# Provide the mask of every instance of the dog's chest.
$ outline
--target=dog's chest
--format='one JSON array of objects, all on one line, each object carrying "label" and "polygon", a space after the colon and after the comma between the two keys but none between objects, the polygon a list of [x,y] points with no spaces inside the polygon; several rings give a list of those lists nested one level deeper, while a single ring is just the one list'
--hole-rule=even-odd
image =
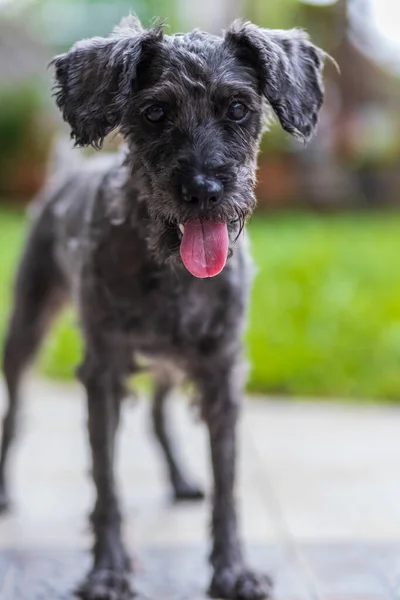
[{"label": "dog's chest", "polygon": [[148,354],[181,354],[192,349],[202,352],[212,351],[231,332],[242,319],[247,294],[244,286],[240,284],[240,275],[237,261],[232,261],[221,275],[214,279],[198,280],[185,271],[183,267],[159,266],[150,259],[142,241],[133,235],[124,238],[122,230],[119,237],[99,245],[93,255],[90,270],[92,274],[89,292],[91,306],[101,326],[129,336],[136,349]]}]

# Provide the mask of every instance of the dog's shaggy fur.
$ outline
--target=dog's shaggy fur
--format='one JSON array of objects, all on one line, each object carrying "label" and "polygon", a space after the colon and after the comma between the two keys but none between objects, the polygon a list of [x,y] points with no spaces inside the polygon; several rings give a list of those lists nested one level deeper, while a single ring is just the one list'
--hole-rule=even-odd
[{"label": "dog's shaggy fur", "polygon": [[[166,35],[160,26],[146,31],[134,17],[129,17],[109,37],[80,41],[68,52],[55,58],[56,100],[78,146],[100,147],[106,135],[118,127],[128,144],[124,156],[99,157],[58,173],[49,183],[40,200],[17,278],[14,309],[4,351],[4,370],[10,401],[4,421],[0,465],[0,504],[6,505],[4,470],[15,427],[20,376],[36,350],[52,317],[67,298],[72,298],[78,310],[86,356],[77,373],[87,392],[89,433],[97,498],[92,517],[95,540],[93,568],[78,593],[87,600],[123,600],[129,597],[129,560],[121,538],[121,518],[114,478],[114,445],[126,377],[136,369],[136,356],[148,357],[157,374],[154,414],[155,429],[165,453],[176,498],[199,498],[202,492],[181,472],[164,424],[164,401],[172,384],[171,369],[178,369],[196,388],[209,434],[214,481],[211,560],[213,575],[209,593],[216,598],[251,600],[267,597],[271,586],[268,578],[246,569],[238,536],[234,494],[236,441],[235,433],[244,379],[241,342],[252,271],[242,227],[255,205],[254,188],[257,151],[269,110],[275,112],[283,128],[306,141],[313,134],[323,98],[321,75],[324,53],[313,45],[302,31],[271,31],[246,23],[236,23],[220,38],[196,30],[187,34]],[[196,279],[185,267],[180,257],[181,225],[193,223],[229,232],[226,266],[216,277]]]}]

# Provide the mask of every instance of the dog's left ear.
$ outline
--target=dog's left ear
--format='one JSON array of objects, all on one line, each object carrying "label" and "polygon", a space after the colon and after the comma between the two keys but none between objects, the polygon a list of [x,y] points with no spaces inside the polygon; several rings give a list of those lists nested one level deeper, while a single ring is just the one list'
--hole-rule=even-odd
[{"label": "dog's left ear", "polygon": [[226,33],[225,42],[245,61],[253,66],[259,79],[262,92],[278,117],[283,128],[290,133],[305,140],[309,139],[315,129],[324,95],[322,78],[323,60],[326,54],[310,42],[306,33],[301,30],[270,30],[260,28],[251,23],[235,22]]},{"label": "dog's left ear", "polygon": [[55,89],[56,103],[62,112],[64,120],[71,126],[71,137],[75,139],[75,145],[100,147],[106,135],[119,126],[134,82],[139,61],[158,45],[163,35],[161,26],[145,31],[136,17],[132,15],[123,20],[108,38],[94,38],[77,42],[69,52],[55,57],[51,63],[55,68]]}]

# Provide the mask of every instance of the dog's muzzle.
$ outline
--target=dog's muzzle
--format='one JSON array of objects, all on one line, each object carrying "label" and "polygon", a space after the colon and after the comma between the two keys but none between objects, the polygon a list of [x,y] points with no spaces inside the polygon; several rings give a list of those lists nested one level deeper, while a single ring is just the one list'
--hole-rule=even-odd
[{"label": "dog's muzzle", "polygon": [[221,181],[216,178],[202,174],[198,174],[188,179],[181,185],[180,192],[181,200],[188,205],[202,217],[191,218],[179,226],[182,236],[180,250],[182,261],[189,272],[194,276],[200,278],[212,277],[220,273],[225,266],[228,254],[229,240],[227,225],[223,223],[214,221],[203,216],[217,207],[223,197],[224,187]]}]

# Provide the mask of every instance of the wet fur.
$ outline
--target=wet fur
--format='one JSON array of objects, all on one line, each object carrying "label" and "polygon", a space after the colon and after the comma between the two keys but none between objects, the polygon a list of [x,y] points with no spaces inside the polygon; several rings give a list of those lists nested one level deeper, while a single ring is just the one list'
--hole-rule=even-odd
[{"label": "wet fur", "polygon": [[[4,420],[0,464],[0,506],[6,507],[5,467],[16,424],[20,378],[29,360],[33,357],[54,315],[68,298],[76,304],[86,355],[77,373],[87,392],[89,434],[97,499],[91,518],[94,532],[93,567],[78,593],[86,600],[124,600],[130,596],[129,559],[121,537],[121,517],[114,477],[114,444],[127,377],[137,369],[136,356],[147,356],[157,368],[153,415],[154,429],[164,453],[176,498],[200,498],[201,492],[182,471],[165,422],[165,400],[174,382],[171,373],[179,370],[196,388],[210,440],[214,485],[212,519],[212,580],[209,591],[212,596],[234,600],[257,600],[268,596],[271,584],[267,576],[254,574],[246,568],[238,535],[234,494],[236,443],[235,431],[245,378],[241,343],[253,270],[242,225],[255,208],[254,189],[257,153],[262,133],[272,108],[284,129],[305,140],[314,132],[323,96],[321,73],[324,54],[300,31],[269,31],[248,23],[235,23],[221,38],[198,31],[183,35],[166,36],[161,26],[146,31],[133,16],[125,20],[109,37],[80,41],[68,52],[55,58],[56,101],[77,145],[100,148],[106,135],[118,127],[125,139],[127,148],[121,156],[100,156],[61,170],[50,180],[37,203],[31,231],[18,272],[14,307],[4,351],[4,370],[9,396],[9,406]],[[230,236],[230,254],[226,267],[216,278],[197,280],[183,266],[179,255],[180,236],[178,226],[193,217],[227,222]],[[223,197],[215,207],[207,207],[182,200],[181,189],[200,173],[223,183]],[[243,124],[230,121],[226,113],[233,98],[246,104],[250,110]],[[169,117],[161,126],[149,123],[143,115],[148,106],[162,103]]]}]

